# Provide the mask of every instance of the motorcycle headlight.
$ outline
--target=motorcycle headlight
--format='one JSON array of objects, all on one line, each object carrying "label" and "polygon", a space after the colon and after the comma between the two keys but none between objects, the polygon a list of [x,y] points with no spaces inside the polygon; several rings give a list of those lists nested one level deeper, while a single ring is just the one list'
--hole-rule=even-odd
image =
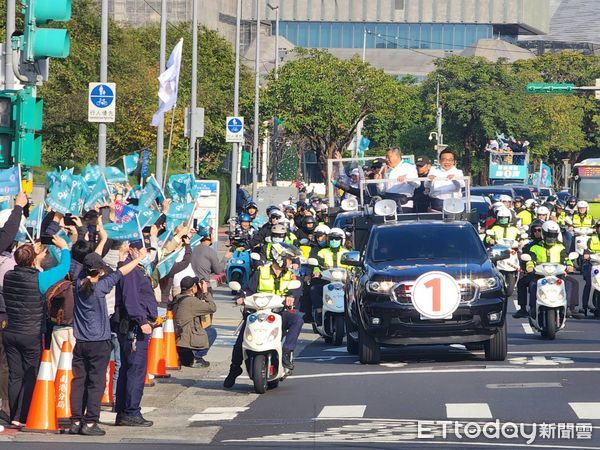
[{"label": "motorcycle headlight", "polygon": [[270,299],[271,298],[266,296],[264,297],[261,296],[254,299],[254,302],[258,308],[264,308],[269,303]]},{"label": "motorcycle headlight", "polygon": [[480,289],[480,292],[484,292],[494,290],[498,288],[499,286],[499,282],[497,278],[495,277],[491,277],[487,278],[477,278],[472,280],[473,283],[477,285]]},{"label": "motorcycle headlight", "polygon": [[234,264],[243,265],[244,263],[244,261],[240,259],[236,259],[238,260],[233,260],[232,263]]},{"label": "motorcycle headlight", "polygon": [[389,293],[393,287],[396,283],[392,281],[371,281],[366,284],[367,290],[372,293],[382,294]]}]

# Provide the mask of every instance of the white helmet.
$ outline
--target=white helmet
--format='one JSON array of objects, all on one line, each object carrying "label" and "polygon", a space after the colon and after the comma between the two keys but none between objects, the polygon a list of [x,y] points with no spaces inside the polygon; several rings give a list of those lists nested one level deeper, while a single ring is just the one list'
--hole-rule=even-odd
[{"label": "white helmet", "polygon": [[550,213],[550,212],[548,208],[544,206],[541,206],[536,209],[536,215],[549,215]]},{"label": "white helmet", "polygon": [[345,233],[342,229],[336,227],[331,229],[329,234],[328,235],[328,239],[331,240],[337,238],[341,239],[342,243],[341,245],[343,245],[345,241],[346,234]]},{"label": "white helmet", "polygon": [[501,202],[496,202],[492,204],[492,209],[493,207],[494,212],[496,212],[501,208],[505,208],[504,204]]},{"label": "white helmet", "polygon": [[537,203],[535,199],[531,198],[532,199],[527,199],[524,204],[525,204],[525,207],[530,208]]},{"label": "white helmet", "polygon": [[546,243],[552,244],[557,242],[559,238],[560,231],[560,227],[556,222],[552,221],[545,221],[542,226],[542,235]]},{"label": "white helmet", "polygon": [[589,206],[588,202],[582,200],[577,202],[577,208],[588,208]]},{"label": "white helmet", "polygon": [[324,224],[320,224],[314,229],[314,233],[316,234],[320,234],[329,235],[330,231],[331,231],[330,227]]},{"label": "white helmet", "polygon": [[500,202],[504,202],[509,201],[507,202],[512,202],[512,197],[508,195],[504,194],[501,194],[499,198]]},{"label": "white helmet", "polygon": [[508,225],[512,216],[511,211],[507,208],[503,206],[497,210],[497,214],[496,215],[497,219],[497,223],[500,225]]}]

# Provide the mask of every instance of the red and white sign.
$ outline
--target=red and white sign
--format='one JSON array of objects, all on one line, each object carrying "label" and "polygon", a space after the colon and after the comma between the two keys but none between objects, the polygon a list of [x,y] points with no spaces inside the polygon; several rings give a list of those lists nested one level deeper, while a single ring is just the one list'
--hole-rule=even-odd
[{"label": "red and white sign", "polygon": [[416,281],[412,290],[412,302],[415,308],[424,318],[433,319],[441,319],[451,317],[458,307],[460,303],[460,289],[458,284],[454,278],[445,272],[433,271],[421,275]]}]

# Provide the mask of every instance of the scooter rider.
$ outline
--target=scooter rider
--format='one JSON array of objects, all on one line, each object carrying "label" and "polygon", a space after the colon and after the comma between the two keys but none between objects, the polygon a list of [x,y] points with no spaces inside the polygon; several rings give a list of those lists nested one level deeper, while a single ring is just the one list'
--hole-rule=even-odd
[{"label": "scooter rider", "polygon": [[[567,317],[571,316],[575,318],[580,318],[578,315],[574,314],[574,310],[578,303],[578,284],[576,280],[567,275],[573,271],[573,265],[572,261],[568,259],[568,254],[563,244],[559,242],[560,229],[557,223],[552,221],[546,221],[542,226],[542,232],[543,240],[530,248],[529,253],[531,256],[532,260],[526,263],[526,271],[533,274],[535,264],[548,263],[564,264],[567,268],[566,270],[567,274],[564,279],[567,296],[570,300],[569,309],[567,312]],[[537,281],[540,277],[536,275],[530,283],[529,288],[529,313],[532,318],[535,318],[537,297]]]},{"label": "scooter rider", "polygon": [[[300,313],[296,313],[295,307],[299,306],[299,301],[302,291],[302,287],[292,290],[286,288],[292,280],[296,279],[290,268],[294,259],[298,257],[300,253],[297,248],[283,244],[274,244],[271,248],[272,263],[261,266],[250,278],[246,294],[251,295],[258,293],[271,293],[285,297],[285,307],[290,309],[286,309],[281,312],[283,329],[285,337],[283,348],[282,362],[283,366],[291,370],[294,368],[291,355],[296,346],[303,323],[303,319]],[[235,383],[236,378],[243,372],[241,367],[243,360],[242,342],[245,329],[245,321],[246,313],[244,313],[244,319],[232,352],[232,358],[229,372],[223,384],[225,388],[231,388]],[[238,298],[236,302],[242,306],[243,298]]]},{"label": "scooter rider", "polygon": [[593,223],[593,219],[592,215],[588,213],[588,206],[589,208],[588,202],[584,201],[579,201],[577,204],[577,213],[573,215],[572,224],[574,228],[587,227],[592,227]]},{"label": "scooter rider", "polygon": [[529,212],[524,203],[524,199],[521,195],[514,198],[513,206],[514,204],[514,210],[516,214],[518,220],[520,221],[521,225],[529,225],[533,219],[531,214]]},{"label": "scooter rider", "polygon": [[267,209],[269,221],[262,226],[254,235],[250,243],[251,248],[253,248],[263,244],[265,241],[266,237],[270,235],[272,226],[278,224],[280,220],[285,216],[280,210],[275,207],[271,207]]},{"label": "scooter rider", "polygon": [[313,216],[304,216],[300,222],[300,225],[296,231],[296,235],[299,240],[305,239],[312,240],[315,227],[317,226],[317,219]]},{"label": "scooter rider", "polygon": [[[513,316],[515,318],[523,318],[528,317],[527,306],[527,298],[529,286],[532,281],[536,280],[536,274],[532,271],[526,271],[526,267],[524,263],[521,263],[522,274],[517,284],[517,298],[519,309]],[[529,229],[531,241],[522,248],[522,253],[530,254],[530,250],[532,246],[537,245],[542,242],[542,224],[533,224]]]},{"label": "scooter rider", "polygon": [[506,207],[502,207],[497,212],[495,225],[489,229],[495,234],[492,236],[486,236],[486,244],[492,246],[500,239],[506,239],[517,240],[519,234],[519,230],[511,224],[512,215],[510,210]]},{"label": "scooter rider", "polygon": [[250,202],[246,207],[246,212],[250,217],[252,222],[253,221],[256,219],[258,211],[258,207],[254,202]]},{"label": "scooter rider", "polygon": [[255,229],[251,227],[251,223],[252,219],[248,213],[242,213],[239,217],[239,224],[236,228],[235,235],[236,239],[247,244],[251,239],[255,233]]},{"label": "scooter rider", "polygon": [[591,290],[591,271],[592,265],[590,259],[590,254],[600,254],[600,219],[595,224],[595,233],[590,238],[588,242],[588,248],[584,251],[582,265],[581,269],[585,283],[583,291],[582,302],[581,300],[582,308],[580,312],[587,316],[587,309],[595,313],[595,307],[588,307],[588,303]]},{"label": "scooter rider", "polygon": [[567,204],[565,208],[565,213],[570,217],[574,216],[577,212],[577,198],[574,196],[569,196],[567,199]]},{"label": "scooter rider", "polygon": [[[343,230],[339,228],[332,228],[327,237],[328,247],[322,249],[316,254],[321,268],[326,269],[337,267],[349,269],[349,266],[341,265],[341,258],[344,253],[349,251],[343,247],[345,238],[345,234]],[[311,283],[310,294],[313,311],[313,316],[316,321],[321,319],[323,288],[326,283],[320,279],[320,270],[316,267],[313,275],[313,279]]]}]

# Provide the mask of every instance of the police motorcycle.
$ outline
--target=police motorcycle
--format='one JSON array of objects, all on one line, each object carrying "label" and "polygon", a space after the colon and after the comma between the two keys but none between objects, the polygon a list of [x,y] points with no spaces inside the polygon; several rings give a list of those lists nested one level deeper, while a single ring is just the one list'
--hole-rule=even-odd
[{"label": "police motorcycle", "polygon": [[592,303],[594,310],[594,317],[600,318],[600,254],[590,254],[590,262],[592,263],[591,272],[592,298]]},{"label": "police motorcycle", "polygon": [[[519,254],[520,242],[517,240],[505,238],[501,238],[499,239],[495,239],[496,245],[507,247],[510,251],[510,256],[509,258],[496,261],[495,264],[504,280],[507,287],[507,296],[510,297],[514,290],[519,272],[520,268],[519,259]],[[490,230],[486,230],[486,235],[494,237],[494,233]]]},{"label": "police motorcycle", "polygon": [[[542,263],[535,266],[534,272],[541,277],[537,282],[536,319],[529,317],[529,321],[530,325],[541,333],[542,337],[552,340],[555,338],[556,332],[564,328],[566,324],[567,302],[565,283],[560,277],[566,274],[566,265],[555,263]],[[520,259],[526,263],[532,260],[531,255],[527,254],[523,254]],[[571,261],[577,259],[579,255],[575,252],[571,252],[568,257]]]},{"label": "police motorcycle", "polygon": [[[245,309],[250,313],[246,318],[246,326],[242,343],[243,357],[249,377],[253,382],[256,393],[263,394],[269,389],[274,389],[292,372],[283,366],[282,359],[283,352],[282,347],[282,319],[278,312],[284,309],[285,297],[269,293],[258,293],[248,296],[242,291],[240,283],[234,281],[228,284],[231,290],[243,294]],[[289,283],[288,290],[297,289],[302,286],[299,280],[293,280]]]},{"label": "police motorcycle", "polygon": [[577,258],[578,268],[581,268],[582,261],[584,252],[588,247],[588,243],[591,237],[595,233],[594,228],[590,227],[578,227],[573,230],[575,242],[574,247],[574,251],[578,253],[579,258]]},{"label": "police motorcycle", "polygon": [[247,286],[251,273],[251,261],[250,250],[247,248],[248,246],[247,238],[242,235],[239,228],[237,226],[237,219],[233,218],[229,222],[230,229],[228,233],[230,241],[230,246],[233,251],[232,256],[228,261],[226,267],[226,272],[227,282],[239,282],[243,289]]},{"label": "police motorcycle", "polygon": [[[342,345],[345,332],[345,319],[344,315],[345,299],[345,285],[348,278],[348,271],[343,268],[328,268],[320,271],[321,280],[327,282],[323,288],[323,303],[320,324],[313,320],[313,331],[323,337],[326,343],[338,346]],[[307,263],[314,267],[318,267],[320,262],[315,258],[310,258]]]}]

